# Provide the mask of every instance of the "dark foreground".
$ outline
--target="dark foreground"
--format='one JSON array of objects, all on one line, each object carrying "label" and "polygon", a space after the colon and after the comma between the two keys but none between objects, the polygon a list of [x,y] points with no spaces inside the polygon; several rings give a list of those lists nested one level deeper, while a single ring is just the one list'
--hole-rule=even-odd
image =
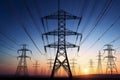
[{"label": "dark foreground", "polygon": [[88,75],[76,76],[72,77],[74,78],[60,77],[54,78],[50,78],[46,76],[41,76],[43,77],[37,76],[9,76],[11,75],[7,76],[2,76],[4,75],[0,76],[0,80],[25,80],[23,79],[28,80],[120,80],[120,74],[109,75],[103,74],[105,75],[101,74],[103,75],[99,74],[100,75],[96,74],[98,75],[95,74],[93,75]]}]

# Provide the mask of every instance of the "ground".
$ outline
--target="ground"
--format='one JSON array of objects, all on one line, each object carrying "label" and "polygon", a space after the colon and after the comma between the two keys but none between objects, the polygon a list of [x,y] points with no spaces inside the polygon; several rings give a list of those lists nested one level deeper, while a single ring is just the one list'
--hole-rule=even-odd
[{"label": "ground", "polygon": [[46,76],[41,76],[43,77],[39,76],[10,76],[12,75],[6,76],[2,76],[4,75],[0,76],[0,80],[19,80],[17,79],[24,80],[22,79],[31,80],[120,80],[120,74],[108,75],[107,74],[101,75],[100,74],[98,75],[94,74],[96,75],[88,75],[76,76],[72,77],[74,78],[60,77],[54,78],[50,78]]}]

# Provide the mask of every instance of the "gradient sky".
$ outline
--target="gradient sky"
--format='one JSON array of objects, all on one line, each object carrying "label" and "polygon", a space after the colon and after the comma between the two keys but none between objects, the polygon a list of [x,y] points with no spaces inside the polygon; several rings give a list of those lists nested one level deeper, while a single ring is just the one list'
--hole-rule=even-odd
[{"label": "gradient sky", "polygon": [[[17,51],[17,50],[22,48],[21,44],[28,44],[27,48],[31,50],[32,50],[32,54],[28,53],[27,55],[31,56],[31,60],[28,59],[28,67],[30,72],[33,73],[33,69],[32,64],[36,61],[34,60],[38,60],[40,64],[39,72],[40,74],[41,69],[46,70],[46,71],[50,68],[46,67],[43,66],[48,66],[47,64],[47,60],[50,56],[50,53],[54,59],[55,55],[54,49],[47,49],[49,53],[46,54],[48,55],[41,55],[37,49],[35,47],[32,42],[24,31],[22,27],[23,24],[43,54],[45,53],[44,48],[43,42],[40,36],[38,31],[35,26],[39,27],[40,31],[44,33],[43,25],[42,24],[40,18],[46,16],[55,12],[58,10],[58,0],[0,0],[0,74],[14,74],[17,66],[18,65],[18,61],[16,57],[18,56]],[[76,71],[78,71],[79,65],[82,71],[84,67],[88,68],[89,64],[89,60],[92,59],[94,63],[94,69],[96,72],[97,62],[97,56],[100,49],[103,55],[103,53],[104,45],[109,43],[114,40],[116,42],[112,42],[113,48],[117,51],[115,55],[118,58],[116,63],[118,68],[119,73],[120,72],[119,65],[120,61],[119,57],[120,57],[119,51],[120,52],[120,22],[119,18],[120,14],[120,0],[60,0],[60,8],[74,15],[78,16],[82,16],[82,20],[79,27],[78,32],[83,34],[82,42],[80,50],[81,51],[77,54],[80,56],[75,56],[77,52],[77,49],[67,49],[69,60],[73,58],[77,59],[76,63],[77,63],[76,67]],[[48,23],[45,27],[46,31],[51,31],[55,29],[57,29],[57,25],[55,21],[47,20]],[[76,31],[78,22],[77,20],[70,20],[72,21],[67,21],[67,26],[65,26],[71,30]],[[66,37],[69,42],[75,43],[75,40],[76,36],[71,36],[73,37]],[[54,37],[49,37],[49,43],[52,43]],[[106,60],[101,62],[103,62],[103,67],[105,70],[106,66]],[[95,29],[90,33],[90,32],[95,26]],[[106,52],[103,56],[103,57],[107,55],[107,53]],[[90,34],[87,38],[85,37],[89,34]],[[48,28],[47,30],[47,26],[48,25]],[[77,45],[79,42],[78,40]]]}]

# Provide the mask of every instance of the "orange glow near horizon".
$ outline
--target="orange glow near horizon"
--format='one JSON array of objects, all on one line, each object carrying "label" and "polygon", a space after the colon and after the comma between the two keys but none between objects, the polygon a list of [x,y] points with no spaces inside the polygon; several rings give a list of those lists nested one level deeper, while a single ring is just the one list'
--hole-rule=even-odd
[{"label": "orange glow near horizon", "polygon": [[[90,74],[88,64],[89,66],[89,57],[86,56],[82,57],[77,58],[76,64],[77,63],[75,66],[75,72],[76,73],[72,72],[73,76],[80,75],[88,75]],[[9,66],[7,65],[0,66],[1,68],[0,73],[3,74],[3,73],[6,74],[15,74],[15,72],[17,68],[18,63],[19,59],[18,61],[15,57],[14,59],[8,60],[10,61],[6,60],[6,63],[9,63]],[[42,58],[38,58],[39,62],[40,66],[39,64],[38,70],[38,74],[37,75],[43,76],[47,75],[45,76],[50,76],[51,72],[50,70],[49,72],[49,67],[48,67],[49,65],[47,63],[47,58],[46,58],[42,56],[39,56]],[[27,58],[27,63],[28,67],[29,75],[35,75],[34,73],[34,71],[35,67],[34,69],[33,65],[35,62],[35,60],[34,62],[32,58],[32,61],[28,59]],[[67,76],[66,71],[65,72],[63,68],[57,72],[56,76]],[[106,63],[104,63],[108,60],[104,60],[106,61],[102,62],[102,70],[103,70],[102,74],[106,74]],[[94,69],[93,74],[97,74],[97,62],[95,63],[94,61]],[[120,73],[119,70],[119,66],[118,68],[119,64],[116,62],[118,70],[118,74]],[[71,55],[67,55],[70,57],[68,58],[71,58]],[[94,57],[93,60],[95,59]],[[118,61],[120,60],[119,58]],[[69,61],[70,64],[70,59]],[[79,68],[80,65],[80,70]],[[69,52],[68,54],[70,54]],[[117,57],[119,57],[118,55]],[[113,74],[115,74],[114,72]]]},{"label": "orange glow near horizon", "polygon": [[83,71],[84,74],[89,74],[89,69],[88,68],[84,68]]}]

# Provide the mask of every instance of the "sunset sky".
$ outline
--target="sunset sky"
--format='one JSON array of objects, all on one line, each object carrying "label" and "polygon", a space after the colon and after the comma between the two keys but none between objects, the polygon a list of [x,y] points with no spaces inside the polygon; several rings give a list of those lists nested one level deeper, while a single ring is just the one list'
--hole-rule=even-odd
[{"label": "sunset sky", "polygon": [[[44,49],[44,45],[41,36],[44,33],[45,33],[44,29],[48,31],[52,31],[58,28],[57,23],[58,22],[50,20],[44,21],[45,25],[45,27],[43,28],[42,22],[41,21],[41,17],[43,17],[54,13],[58,11],[58,0],[0,0],[0,74],[14,74],[16,70],[18,63],[17,56],[19,56],[19,54],[17,54],[17,50],[22,48],[21,44],[27,44],[27,48],[31,50],[32,54],[31,55],[28,51],[27,55],[31,57],[31,61],[30,59],[27,60],[29,72],[29,74],[33,74],[34,70],[33,64],[34,64],[36,60],[40,63],[38,71],[40,75],[45,75],[40,73],[43,73],[48,74],[49,69],[48,60],[46,60],[50,58],[50,54],[53,59],[55,58],[56,51],[53,50],[55,49],[47,49],[47,53],[45,53]],[[117,57],[116,65],[117,65],[118,72],[120,73],[120,68],[119,70],[120,62],[120,10],[120,0],[60,0],[60,8],[76,16],[81,17],[82,15],[82,19],[77,32],[82,34],[83,35],[80,47],[80,50],[77,54],[77,49],[67,49],[67,53],[69,61],[74,58],[78,61],[75,62],[77,63],[75,67],[76,72],[77,76],[79,74],[89,74],[89,71],[87,71],[89,68],[89,60],[92,59],[93,61],[94,70],[93,73],[98,73],[96,72],[97,68],[97,56],[100,49],[102,56],[102,63],[103,73],[107,72],[106,71],[106,66],[107,62],[106,58],[103,62],[103,58],[108,55],[107,54],[107,53],[103,54],[103,49],[104,49],[108,48],[104,44],[112,44],[114,49],[116,50],[116,54],[112,54]],[[68,20],[66,23],[66,27],[71,30],[76,31],[78,23],[78,20]],[[35,46],[22,28],[23,26],[25,27],[37,46],[43,54],[47,54],[45,55],[41,55],[41,54]],[[76,36],[70,36],[72,37],[67,37],[67,41],[75,44]],[[54,41],[54,36],[50,37],[48,37],[49,39],[48,38],[49,43],[53,43]],[[45,38],[45,44],[47,44],[47,40]],[[38,31],[42,31],[42,34],[40,32],[40,35]],[[77,44],[78,45],[79,44],[79,40],[78,39]],[[36,29],[37,26],[39,30]],[[55,40],[57,41],[57,36]]]}]

